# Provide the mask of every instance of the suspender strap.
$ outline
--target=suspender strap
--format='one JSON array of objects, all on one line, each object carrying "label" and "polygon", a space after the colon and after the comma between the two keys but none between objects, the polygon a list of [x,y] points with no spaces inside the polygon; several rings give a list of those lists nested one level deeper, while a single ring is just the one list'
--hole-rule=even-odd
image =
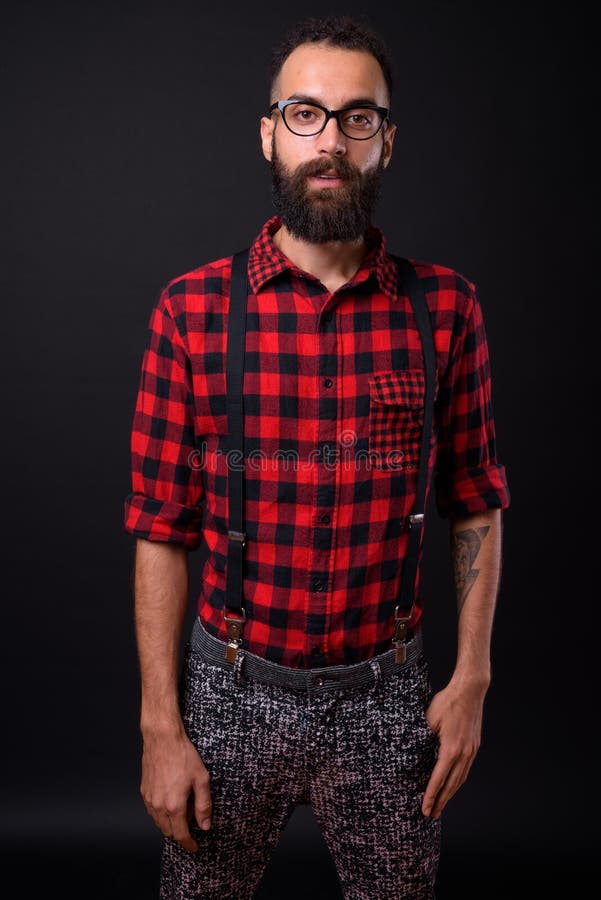
[{"label": "suspender strap", "polygon": [[409,517],[409,536],[407,550],[402,572],[398,603],[395,609],[395,630],[392,644],[396,648],[395,661],[401,663],[405,661],[405,642],[409,623],[411,619],[416,588],[417,573],[423,530],[433,416],[436,381],[436,357],[430,316],[421,282],[412,264],[404,258],[394,257],[397,264],[399,279],[399,292],[403,286],[409,297],[417,323],[421,341],[425,373],[425,399],[419,464],[413,513]]},{"label": "suspender strap", "polygon": [[[245,541],[244,508],[244,425],[243,386],[248,285],[248,258],[249,252],[248,248],[233,255],[227,333],[226,384],[227,394],[228,444],[227,466],[228,470],[228,549],[226,573],[226,593],[224,615],[228,637],[225,658],[234,663],[247,614],[243,606],[243,570]],[[231,610],[237,614],[232,617],[227,614]]]}]

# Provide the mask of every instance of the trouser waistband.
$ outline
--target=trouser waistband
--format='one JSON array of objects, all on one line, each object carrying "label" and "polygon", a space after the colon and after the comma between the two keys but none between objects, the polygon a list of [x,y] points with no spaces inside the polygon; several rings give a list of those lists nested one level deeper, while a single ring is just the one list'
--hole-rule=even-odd
[{"label": "trouser waistband", "polygon": [[215,637],[206,630],[197,615],[194,622],[190,640],[193,647],[205,661],[236,672],[237,681],[242,677],[272,684],[277,684],[301,691],[310,689],[328,691],[341,686],[350,687],[373,683],[375,677],[385,677],[414,662],[423,648],[422,629],[419,625],[416,635],[406,644],[406,660],[402,663],[395,663],[395,648],[354,664],[328,666],[309,669],[298,669],[275,663],[242,648],[238,649],[236,662],[232,664],[225,659],[226,642]]}]

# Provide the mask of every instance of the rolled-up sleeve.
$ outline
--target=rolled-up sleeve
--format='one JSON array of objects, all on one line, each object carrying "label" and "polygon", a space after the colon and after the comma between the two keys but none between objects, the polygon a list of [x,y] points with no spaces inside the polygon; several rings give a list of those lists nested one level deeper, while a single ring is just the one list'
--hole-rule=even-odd
[{"label": "rolled-up sleeve", "polygon": [[450,362],[439,389],[438,402],[439,439],[435,469],[435,499],[439,514],[444,517],[458,517],[484,511],[490,508],[507,508],[511,502],[505,468],[497,459],[496,438],[491,395],[491,372],[488,347],[481,307],[474,286],[469,282],[469,300],[463,321],[464,327],[456,330],[456,340],[450,356]]},{"label": "rolled-up sleeve", "polygon": [[149,540],[178,543],[190,551],[199,547],[204,493],[201,468],[194,465],[196,454],[194,419],[194,399],[189,354],[169,309],[166,288],[151,313],[142,363],[140,380],[131,432],[131,490],[124,501],[124,529],[126,533]]}]

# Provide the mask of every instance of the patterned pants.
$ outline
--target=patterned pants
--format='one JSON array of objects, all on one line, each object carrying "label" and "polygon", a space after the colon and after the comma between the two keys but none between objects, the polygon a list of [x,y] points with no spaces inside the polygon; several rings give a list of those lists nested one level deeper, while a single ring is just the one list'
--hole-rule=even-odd
[{"label": "patterned pants", "polygon": [[[195,853],[185,850],[172,838],[164,838],[161,866],[160,899],[166,900],[251,900],[296,804],[309,803],[333,858],[345,900],[432,900],[439,859],[441,822],[422,815],[421,801],[438,752],[438,739],[423,715],[432,695],[428,664],[421,648],[416,658],[384,675],[379,661],[393,651],[344,669],[368,671],[361,683],[327,682],[328,672],[342,667],[323,667],[318,672],[325,677],[305,691],[244,676],[244,650],[239,650],[236,665],[226,668],[204,657],[197,643],[186,642],[180,685],[180,703],[186,731],[209,773],[212,802],[211,830],[202,831],[193,820],[192,832],[200,847]],[[224,645],[202,630],[207,639],[223,649]],[[271,671],[286,669],[270,662]]]}]

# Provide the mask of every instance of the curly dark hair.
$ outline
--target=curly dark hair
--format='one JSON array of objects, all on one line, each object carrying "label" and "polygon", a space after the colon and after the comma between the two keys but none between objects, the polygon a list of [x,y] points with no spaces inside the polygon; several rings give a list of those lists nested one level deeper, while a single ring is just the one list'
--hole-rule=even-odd
[{"label": "curly dark hair", "polygon": [[392,61],[389,49],[383,38],[373,27],[367,16],[356,17],[344,15],[343,16],[309,17],[298,22],[289,29],[281,41],[272,51],[271,62],[270,96],[273,92],[274,83],[286,59],[299,46],[306,43],[324,42],[329,45],[351,50],[361,50],[369,52],[378,62],[382,70],[386,83],[390,102],[393,88]]}]

